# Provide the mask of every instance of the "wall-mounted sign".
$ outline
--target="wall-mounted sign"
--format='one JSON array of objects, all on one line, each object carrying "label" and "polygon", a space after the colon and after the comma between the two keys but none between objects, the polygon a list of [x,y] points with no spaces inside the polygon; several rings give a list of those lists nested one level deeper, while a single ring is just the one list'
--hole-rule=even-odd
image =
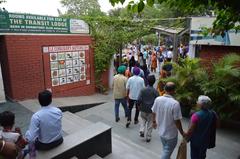
[{"label": "wall-mounted sign", "polygon": [[53,46],[43,47],[43,52],[45,53],[49,53],[51,77],[52,85],[53,87],[67,84],[86,80],[86,64],[85,59],[86,55],[86,51],[89,50],[89,46],[85,45],[75,45],[71,46]]},{"label": "wall-mounted sign", "polygon": [[73,33],[89,33],[89,28],[88,24],[81,20],[74,19],[70,19],[70,32]]},{"label": "wall-mounted sign", "polygon": [[89,50],[89,46],[87,45],[71,45],[69,46],[53,46],[43,47],[43,53],[57,52],[66,51],[78,51],[85,50]]},{"label": "wall-mounted sign", "polygon": [[0,33],[31,33],[52,34],[88,34],[89,32],[89,28],[88,24],[81,20],[75,19],[67,19],[59,17],[45,16],[28,14],[12,13],[4,12],[0,12]]}]

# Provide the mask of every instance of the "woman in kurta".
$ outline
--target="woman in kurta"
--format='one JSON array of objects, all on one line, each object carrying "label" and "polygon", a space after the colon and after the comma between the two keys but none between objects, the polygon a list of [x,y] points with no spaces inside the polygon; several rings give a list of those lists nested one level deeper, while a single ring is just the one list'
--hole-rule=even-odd
[{"label": "woman in kurta", "polygon": [[202,95],[201,94],[198,98],[197,105],[200,109],[200,110],[193,114],[191,118],[191,123],[189,128],[187,132],[187,136],[188,136],[190,140],[191,154],[191,159],[205,159],[206,155],[207,149],[213,148],[215,147],[216,129],[216,128],[218,124],[218,118],[215,112],[211,110],[210,109],[211,104],[211,100],[208,96]]},{"label": "woman in kurta", "polygon": [[155,73],[156,73],[157,63],[157,57],[155,51],[152,55],[151,64],[151,71]]}]

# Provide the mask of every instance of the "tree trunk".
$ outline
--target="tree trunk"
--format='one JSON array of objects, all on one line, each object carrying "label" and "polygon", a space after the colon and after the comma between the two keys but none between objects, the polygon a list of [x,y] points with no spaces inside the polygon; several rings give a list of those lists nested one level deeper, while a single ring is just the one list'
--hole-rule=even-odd
[{"label": "tree trunk", "polygon": [[123,47],[122,43],[119,48],[119,66],[123,65],[122,64],[122,45]]},{"label": "tree trunk", "polygon": [[178,55],[178,51],[177,47],[178,43],[178,35],[176,34],[174,34],[173,41],[173,62],[177,62]]}]

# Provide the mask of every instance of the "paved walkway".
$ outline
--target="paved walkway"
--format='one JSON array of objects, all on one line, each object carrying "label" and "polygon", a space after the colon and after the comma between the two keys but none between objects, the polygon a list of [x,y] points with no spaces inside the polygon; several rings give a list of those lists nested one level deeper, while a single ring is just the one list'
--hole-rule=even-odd
[{"label": "paved walkway", "polygon": [[13,102],[6,101],[8,102],[2,103],[0,105],[0,112],[6,111],[10,111],[14,113],[15,115],[15,126],[20,127],[23,133],[25,133],[29,125],[32,114],[33,114],[32,111],[29,110],[24,107],[21,104]]},{"label": "paved walkway", "polygon": [[[137,153],[144,152],[151,152],[156,159],[158,158],[161,151],[162,146],[161,145],[160,140],[157,134],[157,131],[153,131],[152,141],[150,143],[146,143],[143,139],[139,137],[138,132],[139,128],[139,124],[135,125],[131,124],[129,129],[125,128],[126,119],[124,119],[124,113],[122,108],[121,110],[120,117],[121,119],[119,123],[114,122],[113,105],[113,101],[109,101],[109,102],[99,106],[80,112],[76,113],[79,116],[93,122],[101,121],[113,127],[113,134],[117,134],[123,140],[130,144],[137,145],[136,149],[138,150],[137,152],[133,150],[128,153],[129,146],[123,147],[126,148],[125,153],[117,153],[120,155],[121,154],[127,158],[132,155]],[[219,129],[217,132],[217,145],[215,149],[209,150],[207,158],[212,159],[236,159],[240,154],[240,134],[232,131]],[[183,119],[183,124],[185,131],[188,126],[188,119]],[[172,158],[175,158],[177,152],[175,150]],[[113,147],[113,157],[115,153],[114,148],[114,144]],[[188,146],[188,155],[189,153],[189,144]],[[181,138],[179,136],[179,144]],[[119,146],[118,149],[123,149]],[[116,152],[120,150],[115,150]]]},{"label": "paved walkway", "polygon": [[[156,130],[153,131],[152,136],[152,140],[150,143],[146,143],[144,139],[140,138],[138,134],[139,124],[135,125],[131,124],[129,129],[125,128],[126,120],[124,116],[123,110],[120,106],[120,122],[116,123],[114,117],[114,112],[113,108],[114,104],[111,93],[108,95],[103,95],[97,94],[92,96],[82,97],[75,97],[55,98],[53,101],[56,105],[63,106],[81,105],[85,104],[94,103],[105,102],[105,104],[100,105],[77,113],[75,114],[92,122],[96,122],[100,121],[109,125],[112,126],[113,146],[113,153],[106,157],[106,159],[137,159],[141,158],[148,159],[158,159],[161,152],[162,147]],[[217,143],[216,148],[209,150],[207,154],[207,159],[236,159],[240,154],[240,136],[239,132],[235,132],[230,130],[219,129],[217,132]],[[31,113],[28,111],[30,110],[34,112],[40,108],[38,104],[37,100],[27,100],[19,103],[26,108],[21,108],[18,103],[13,110],[20,114],[16,120],[22,120],[27,123],[29,123],[25,121],[30,120]],[[189,123],[188,119],[183,119],[183,124],[185,131],[187,128]],[[172,158],[175,158],[177,151],[175,148]],[[188,146],[188,157],[189,155],[189,144]],[[178,145],[180,142],[181,136],[179,138]],[[17,119],[20,115],[21,119]],[[26,123],[21,125],[26,126]],[[23,128],[24,131],[27,128]]]}]

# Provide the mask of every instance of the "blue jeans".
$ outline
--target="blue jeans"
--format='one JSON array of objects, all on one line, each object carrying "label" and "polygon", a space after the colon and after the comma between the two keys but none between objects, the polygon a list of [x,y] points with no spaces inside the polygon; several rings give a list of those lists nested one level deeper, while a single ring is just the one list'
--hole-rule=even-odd
[{"label": "blue jeans", "polygon": [[160,136],[163,147],[163,151],[161,157],[161,159],[170,159],[170,157],[172,153],[173,152],[175,147],[176,147],[177,143],[177,137],[176,137],[172,139],[166,139],[162,137],[161,138]]},{"label": "blue jeans", "polygon": [[127,105],[127,99],[126,98],[122,98],[120,99],[115,99],[115,117],[116,119],[119,118],[119,109],[120,103],[121,103],[124,109],[125,115],[125,117],[128,117],[128,113],[129,111]]}]

